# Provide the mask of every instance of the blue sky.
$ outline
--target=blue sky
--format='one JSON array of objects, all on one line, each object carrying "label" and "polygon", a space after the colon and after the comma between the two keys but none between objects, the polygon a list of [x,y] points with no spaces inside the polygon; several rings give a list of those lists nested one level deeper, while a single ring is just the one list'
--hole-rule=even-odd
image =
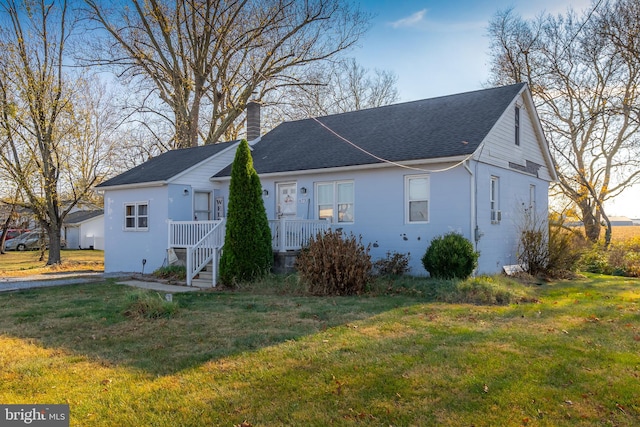
[{"label": "blue sky", "polygon": [[360,43],[360,47],[354,52],[358,62],[368,68],[378,68],[393,71],[398,77],[398,85],[402,102],[482,88],[488,77],[489,41],[486,35],[488,23],[497,11],[511,7],[524,18],[532,18],[543,12],[556,14],[566,12],[570,6],[578,12],[590,6],[591,0],[448,0],[415,0],[401,1],[368,0],[360,2],[362,9],[375,15],[371,28]]},{"label": "blue sky", "polygon": [[[397,85],[402,102],[474,90],[483,88],[489,76],[489,41],[486,34],[489,21],[497,12],[511,7],[524,18],[533,18],[541,13],[564,14],[570,7],[578,13],[591,7],[591,0],[409,0],[405,1],[363,0],[360,4],[362,9],[375,15],[372,21],[372,26],[353,53],[359,63],[369,69],[381,69],[393,71],[398,77]],[[636,186],[607,205],[608,215],[624,215],[640,219],[640,186]]]}]

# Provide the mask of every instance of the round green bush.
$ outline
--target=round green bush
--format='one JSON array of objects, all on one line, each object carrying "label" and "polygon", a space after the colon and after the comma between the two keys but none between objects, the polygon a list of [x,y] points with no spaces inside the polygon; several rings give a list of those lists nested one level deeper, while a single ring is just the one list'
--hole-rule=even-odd
[{"label": "round green bush", "polygon": [[460,234],[453,232],[434,238],[431,243],[422,259],[423,265],[433,278],[444,279],[450,279],[454,278],[465,279],[469,277],[477,266],[479,253],[473,249],[472,243]]}]

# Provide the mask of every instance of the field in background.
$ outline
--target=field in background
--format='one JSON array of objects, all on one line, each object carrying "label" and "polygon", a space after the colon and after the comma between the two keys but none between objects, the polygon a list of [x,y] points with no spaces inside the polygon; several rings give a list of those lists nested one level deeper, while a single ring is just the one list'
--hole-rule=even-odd
[{"label": "field in background", "polygon": [[637,238],[640,238],[640,226],[612,226],[612,242],[619,242]]},{"label": "field in background", "polygon": [[47,252],[45,252],[44,262],[40,260],[40,251],[27,251],[23,252],[13,251],[8,251],[4,254],[0,254],[0,277],[20,277],[37,274],[42,274],[58,272],[100,271],[104,271],[104,252],[97,250],[63,250],[61,254],[62,260],[62,264],[58,266],[46,266]]}]

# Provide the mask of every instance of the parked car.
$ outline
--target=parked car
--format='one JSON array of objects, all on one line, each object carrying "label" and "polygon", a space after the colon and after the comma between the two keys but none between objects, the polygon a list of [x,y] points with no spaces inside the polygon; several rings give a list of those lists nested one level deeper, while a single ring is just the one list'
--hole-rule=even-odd
[{"label": "parked car", "polygon": [[[29,232],[31,230],[25,229],[11,229],[11,228],[7,230],[7,234],[6,241],[8,241],[15,238],[20,236],[25,233]],[[0,239],[1,241],[3,235],[2,231],[0,231]]]},{"label": "parked car", "polygon": [[[40,249],[41,245],[44,244],[46,248],[48,248],[49,242],[48,235],[40,231],[30,231],[32,232],[25,233],[5,243],[5,250],[15,250],[20,251]],[[61,243],[61,249],[66,246],[64,239]]]}]

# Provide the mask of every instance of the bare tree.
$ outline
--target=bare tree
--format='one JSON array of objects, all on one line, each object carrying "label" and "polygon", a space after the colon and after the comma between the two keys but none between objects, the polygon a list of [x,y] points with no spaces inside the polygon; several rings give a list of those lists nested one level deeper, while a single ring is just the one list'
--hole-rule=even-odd
[{"label": "bare tree", "polygon": [[7,213],[4,223],[1,224],[0,233],[0,255],[5,253],[5,244],[7,237],[7,233],[10,226],[12,222],[16,220],[17,216],[16,211],[16,202],[19,198],[20,194],[19,190],[15,190],[12,197],[1,201],[6,205],[10,206],[10,209]]},{"label": "bare tree", "polygon": [[606,3],[600,16],[600,29],[602,34],[613,43],[620,55],[628,55],[634,57],[636,61],[640,61],[640,3],[635,0],[619,0],[611,3]]},{"label": "bare tree", "polygon": [[128,3],[116,2],[109,6],[99,0],[85,0],[90,18],[104,28],[112,40],[107,49],[97,50],[101,55],[93,63],[112,65],[130,84],[148,91],[140,107],[141,111],[155,113],[171,124],[174,131],[170,147],[186,147],[237,137],[238,121],[250,97],[260,101],[269,92],[285,85],[307,83],[298,79],[295,70],[329,58],[352,46],[366,29],[368,17],[346,0],[310,0],[302,2],[291,0],[175,0],[132,0]]},{"label": "bare tree", "polygon": [[335,114],[392,104],[399,100],[399,93],[396,87],[397,77],[393,72],[382,70],[369,70],[358,64],[353,57],[309,69],[304,80],[314,83],[301,86],[290,86],[277,92],[272,92],[265,102],[267,109],[267,128],[284,120],[296,120],[311,117]]},{"label": "bare tree", "polygon": [[100,196],[93,191],[87,191],[95,185],[116,174],[126,170],[121,164],[123,158],[127,157],[127,136],[119,130],[123,118],[114,106],[114,102],[104,83],[94,76],[78,79],[74,96],[73,108],[69,109],[68,114],[65,118],[69,128],[66,138],[62,138],[58,147],[59,156],[64,159],[59,180],[59,187],[66,198],[72,201],[91,201],[98,205],[102,205]]},{"label": "bare tree", "polygon": [[67,56],[67,45],[73,32],[75,21],[67,1],[34,1],[0,0],[0,9],[6,18],[0,25],[1,38],[0,43],[0,167],[13,184],[25,196],[22,206],[30,209],[48,235],[50,248],[47,265],[61,263],[60,241],[62,223],[67,213],[91,191],[91,187],[101,178],[100,168],[104,159],[104,135],[97,131],[100,113],[90,81],[81,74],[73,73],[66,67],[70,62]]},{"label": "bare tree", "polygon": [[[587,237],[594,242],[598,240],[602,222],[606,224],[605,244],[610,242],[611,225],[605,211],[604,203],[640,181],[640,154],[638,108],[640,104],[640,60],[619,46],[605,29],[609,28],[608,20],[620,18],[620,10],[637,3],[630,1],[615,1],[598,8],[599,2],[586,14],[579,16],[570,11],[563,16],[543,16],[531,21],[525,21],[510,10],[498,13],[490,23],[489,32],[492,42],[492,84],[499,84],[527,81],[534,95],[543,125],[554,156],[562,192],[575,204],[583,222]],[[638,32],[630,37],[638,45]],[[640,17],[635,14],[636,25]]]}]

